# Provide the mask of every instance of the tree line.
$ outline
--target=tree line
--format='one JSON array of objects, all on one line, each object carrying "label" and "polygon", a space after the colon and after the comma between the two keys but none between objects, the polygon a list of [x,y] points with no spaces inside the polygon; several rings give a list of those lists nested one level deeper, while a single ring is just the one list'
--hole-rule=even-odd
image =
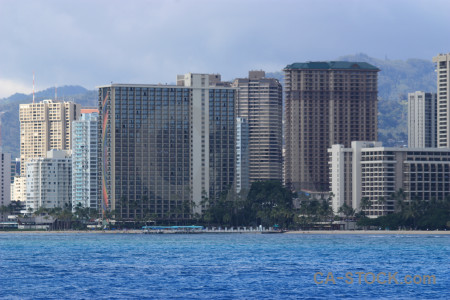
[{"label": "tree line", "polygon": [[[238,194],[232,192],[224,193],[217,199],[210,199],[205,196],[201,201],[202,213],[190,213],[191,217],[178,220],[171,220],[168,213],[166,218],[158,219],[156,214],[148,213],[141,215],[135,213],[133,219],[121,219],[121,212],[107,211],[102,217],[110,227],[121,228],[139,228],[144,225],[201,225],[211,227],[229,227],[250,226],[255,227],[261,225],[265,227],[277,226],[286,229],[297,229],[332,228],[333,221],[355,221],[359,228],[383,229],[442,230],[450,228],[450,196],[444,199],[434,199],[427,201],[415,199],[408,201],[406,193],[401,189],[390,196],[396,204],[395,213],[370,219],[365,212],[370,210],[373,204],[368,198],[362,198],[359,211],[344,203],[335,216],[331,205],[333,194],[326,197],[317,198],[304,193],[297,194],[285,187],[278,181],[261,181],[253,183],[249,191]],[[42,207],[32,213],[36,216],[50,216],[57,220],[56,224],[54,229],[86,229],[86,224],[100,218],[97,210],[83,207],[78,204],[73,210],[70,204],[66,204],[63,208],[46,208]],[[10,213],[18,210],[18,203],[12,202],[9,206],[0,206],[0,213]],[[190,206],[181,207],[179,212],[173,212],[181,215],[185,215]],[[378,204],[383,205],[386,199],[380,199]],[[136,206],[131,206],[130,210],[136,210]]]}]

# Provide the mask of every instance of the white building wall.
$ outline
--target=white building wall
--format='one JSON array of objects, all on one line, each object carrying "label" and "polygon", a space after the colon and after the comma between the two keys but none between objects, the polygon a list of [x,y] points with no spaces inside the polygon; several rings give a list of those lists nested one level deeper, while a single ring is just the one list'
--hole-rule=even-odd
[{"label": "white building wall", "polygon": [[330,162],[331,166],[330,167],[331,178],[330,182],[331,192],[333,193],[332,202],[332,208],[334,213],[337,214],[339,209],[345,202],[345,152],[344,154],[345,149],[343,145],[337,144],[331,147],[328,151],[331,157]]},{"label": "white building wall", "polygon": [[414,148],[437,147],[436,139],[437,123],[436,117],[437,101],[436,93],[428,93],[418,91],[408,94],[408,148]]},{"label": "white building wall", "polygon": [[71,184],[71,163],[70,151],[58,150],[47,151],[47,158],[41,158],[31,159],[26,165],[26,193],[27,197],[26,206],[27,210],[35,211],[41,207],[52,208],[59,207],[63,208],[65,204],[71,203],[71,197],[72,193]]},{"label": "white building wall", "polygon": [[203,197],[209,197],[209,88],[209,74],[197,74],[189,73],[184,75],[184,81],[181,85],[187,86],[192,88],[191,124],[192,153],[191,151],[192,163],[192,169],[191,174],[193,203],[195,202],[194,213],[201,213],[201,202]]}]

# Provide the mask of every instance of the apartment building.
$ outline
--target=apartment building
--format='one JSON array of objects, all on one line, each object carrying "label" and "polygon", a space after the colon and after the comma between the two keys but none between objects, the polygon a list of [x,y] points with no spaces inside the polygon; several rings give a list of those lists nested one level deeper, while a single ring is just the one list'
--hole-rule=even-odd
[{"label": "apartment building", "polygon": [[416,92],[408,94],[408,148],[416,148],[437,147],[437,103],[437,97],[436,93],[427,93],[420,91],[416,91]]},{"label": "apartment building", "polygon": [[250,71],[247,78],[238,78],[234,80],[232,86],[238,89],[237,105],[237,116],[246,119],[248,123],[249,178],[250,183],[261,180],[275,180],[282,181],[282,169],[283,165],[282,156],[282,87],[279,81],[273,78],[266,78],[264,71]]}]

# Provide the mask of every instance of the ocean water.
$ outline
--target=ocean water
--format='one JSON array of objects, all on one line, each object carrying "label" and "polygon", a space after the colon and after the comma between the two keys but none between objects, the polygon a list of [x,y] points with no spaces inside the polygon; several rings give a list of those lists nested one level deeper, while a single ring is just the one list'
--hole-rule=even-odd
[{"label": "ocean water", "polygon": [[[318,299],[340,299],[344,298],[365,299],[393,298],[398,299],[450,299],[450,235],[320,235],[288,234],[263,235],[259,234],[225,234],[169,235],[62,233],[8,233],[0,235],[0,299],[297,299],[301,298]],[[435,283],[425,284],[415,284],[413,280],[422,282],[424,275],[435,276]],[[387,280],[391,271],[391,283]]]}]

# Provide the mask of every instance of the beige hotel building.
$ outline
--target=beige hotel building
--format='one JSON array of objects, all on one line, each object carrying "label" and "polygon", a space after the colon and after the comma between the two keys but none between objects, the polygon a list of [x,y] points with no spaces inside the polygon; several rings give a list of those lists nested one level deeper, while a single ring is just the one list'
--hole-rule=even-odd
[{"label": "beige hotel building", "polygon": [[26,162],[33,158],[46,157],[48,151],[53,150],[71,150],[71,143],[72,121],[80,119],[80,109],[81,105],[70,102],[59,102],[51,100],[44,100],[38,103],[21,104],[19,109],[20,123],[20,160],[21,176],[24,176],[26,168]]},{"label": "beige hotel building", "polygon": [[433,199],[440,200],[450,195],[450,149],[434,148],[405,148],[383,147],[381,142],[361,142],[351,142],[351,147],[347,147],[337,144],[328,149],[330,170],[330,190],[334,194],[332,202],[333,212],[337,213],[340,207],[345,203],[358,211],[361,209],[361,199],[368,198],[371,203],[370,208],[365,211],[368,216],[373,218],[395,212],[396,208],[396,201],[392,194],[402,189],[406,196],[404,200],[408,202],[414,200],[429,201]]}]

